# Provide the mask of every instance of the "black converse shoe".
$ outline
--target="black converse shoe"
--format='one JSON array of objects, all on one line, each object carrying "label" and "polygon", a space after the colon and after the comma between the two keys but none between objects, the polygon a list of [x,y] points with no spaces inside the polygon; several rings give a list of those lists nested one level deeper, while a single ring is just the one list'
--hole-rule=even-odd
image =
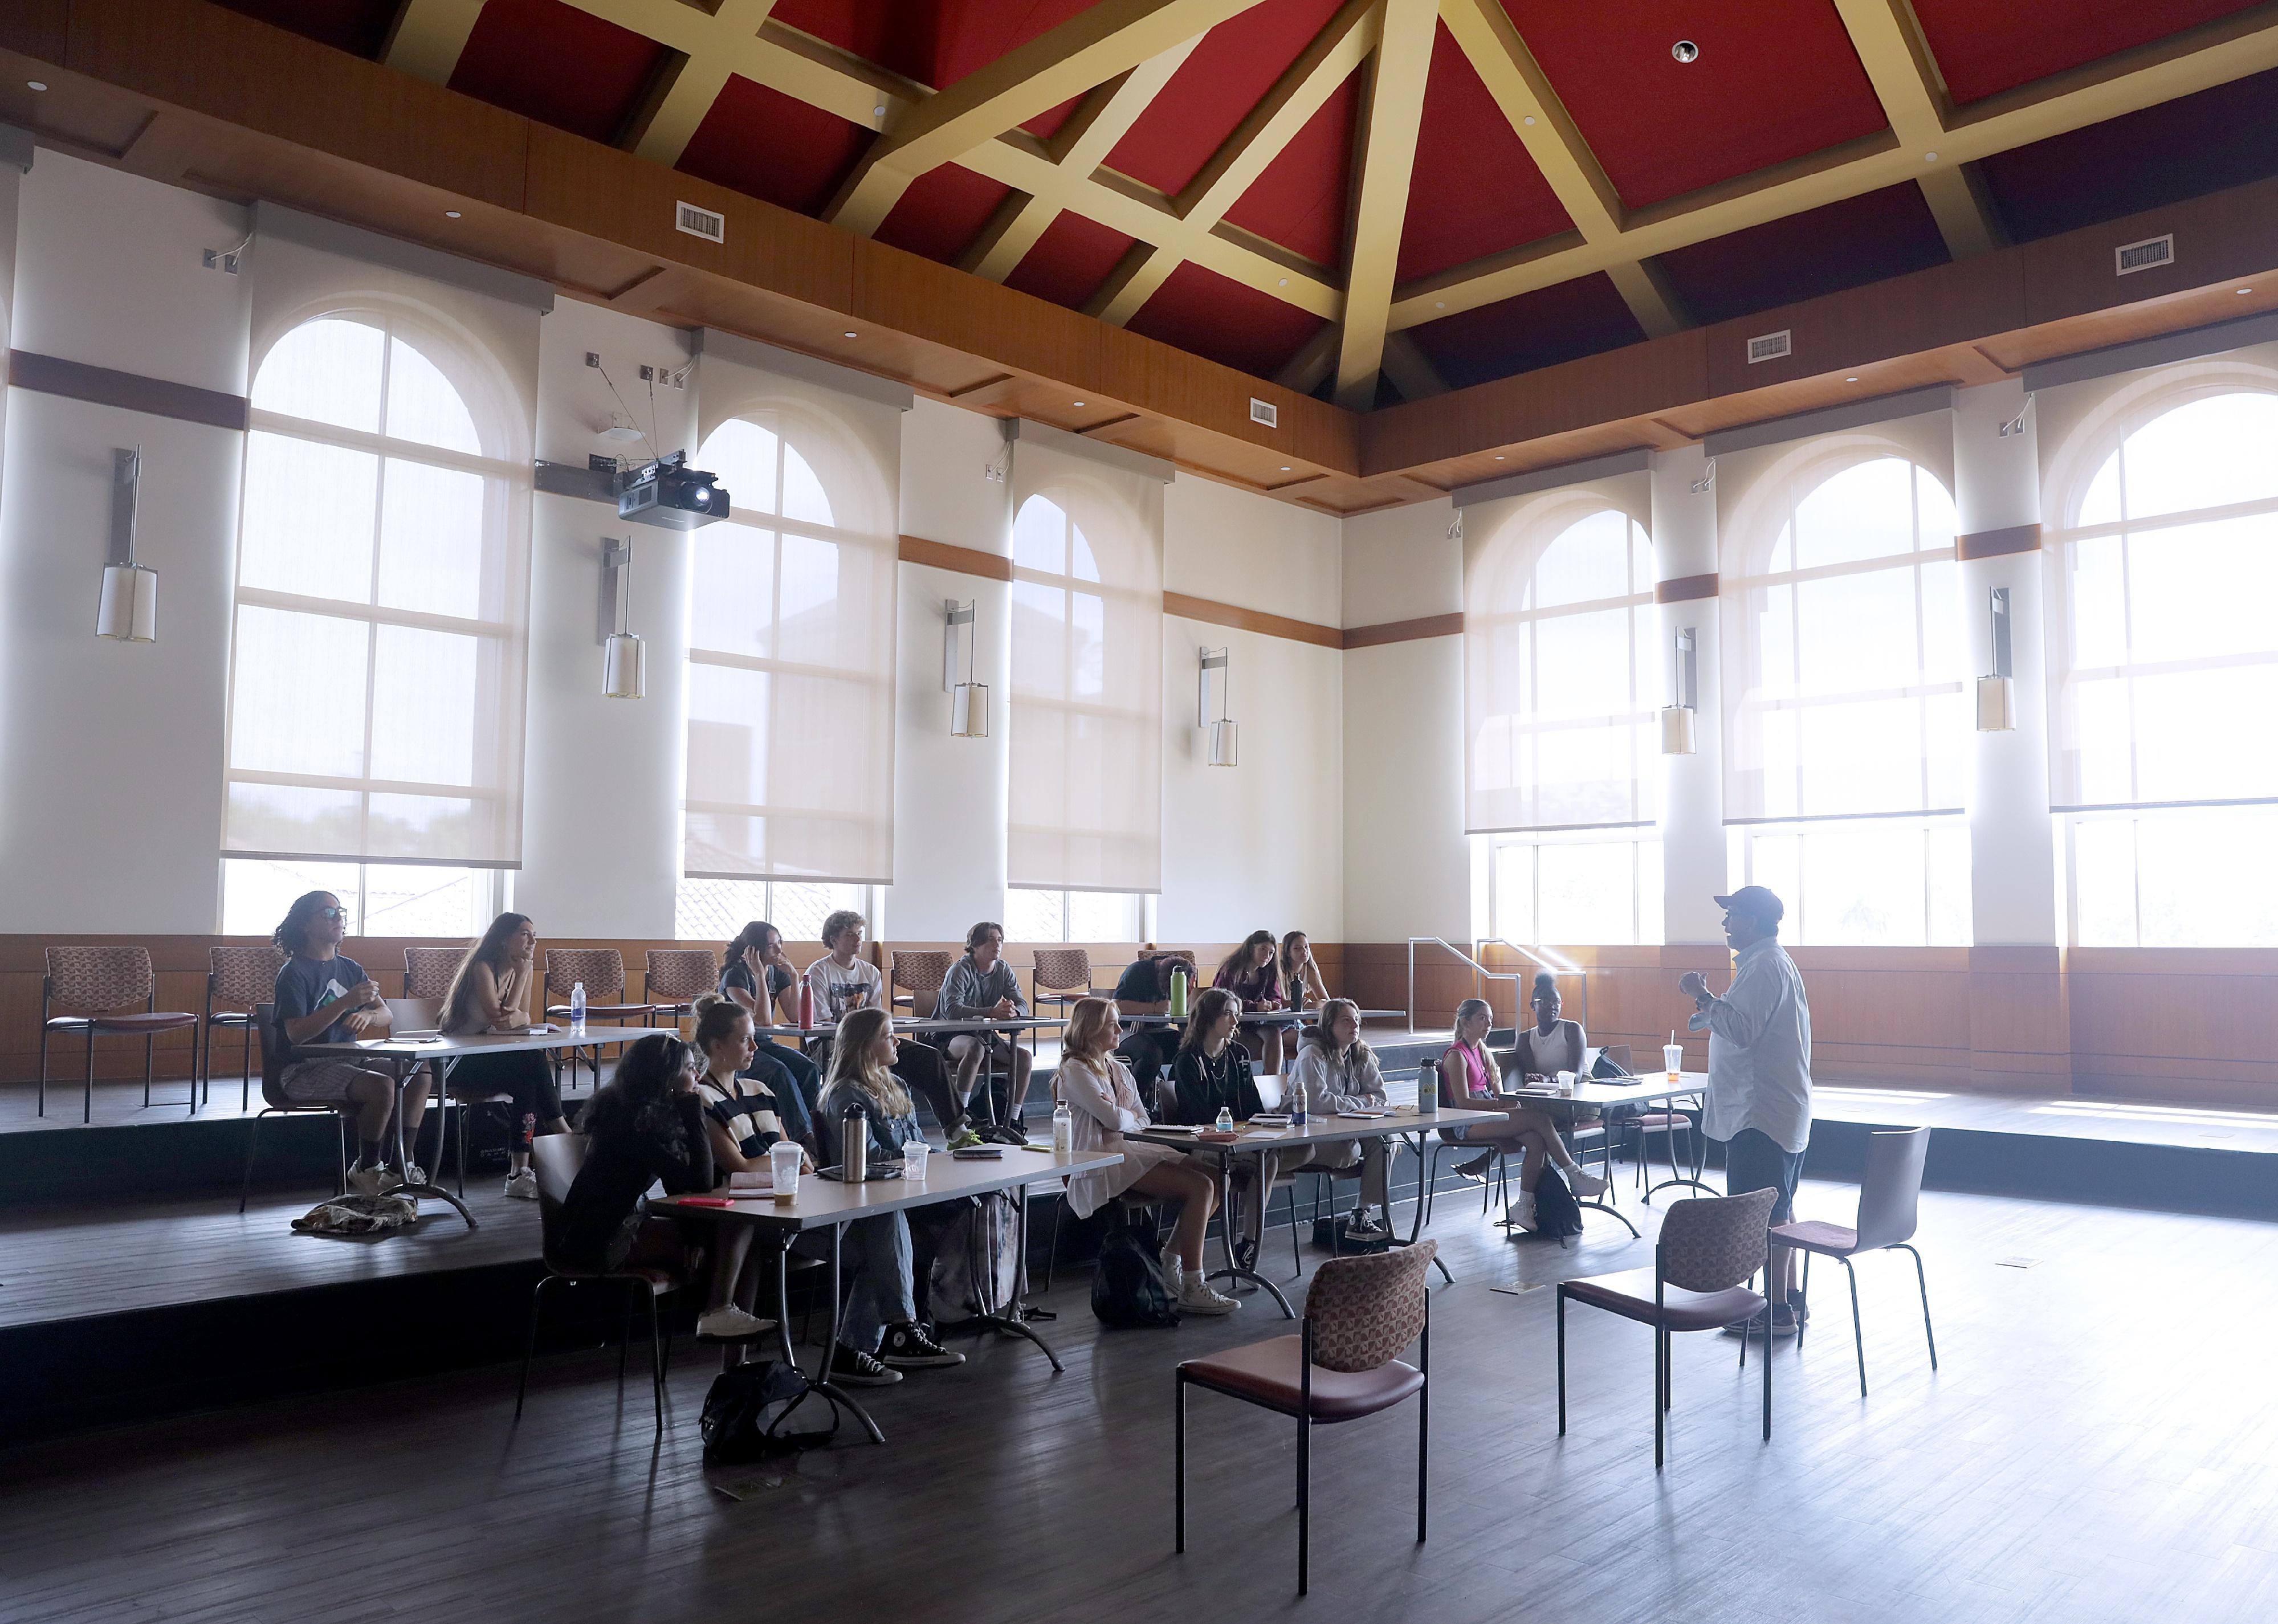
[{"label": "black converse shoe", "polygon": [[945,1349],[920,1325],[904,1324],[887,1328],[879,1357],[881,1363],[892,1370],[950,1367],[965,1363],[965,1354]]},{"label": "black converse shoe", "polygon": [[829,1382],[840,1386],[882,1386],[899,1383],[904,1378],[898,1370],[889,1369],[869,1353],[841,1345],[834,1350],[828,1374]]}]

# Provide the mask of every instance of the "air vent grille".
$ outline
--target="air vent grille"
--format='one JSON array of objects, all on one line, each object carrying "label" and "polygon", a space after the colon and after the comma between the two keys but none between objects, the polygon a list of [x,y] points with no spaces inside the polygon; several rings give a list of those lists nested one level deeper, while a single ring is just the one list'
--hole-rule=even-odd
[{"label": "air vent grille", "polygon": [[1752,337],[1747,341],[1747,361],[1751,364],[1790,356],[1793,350],[1791,330],[1783,330],[1771,333]]},{"label": "air vent grille", "polygon": [[2167,234],[2121,246],[2115,248],[2115,274],[2121,276],[2175,263],[2175,248],[2173,233]]},{"label": "air vent grille", "polygon": [[1253,397],[1249,400],[1250,417],[1252,422],[1269,427],[1278,427],[1278,407],[1274,404]]},{"label": "air vent grille", "polygon": [[714,243],[724,243],[724,216],[681,200],[676,203],[676,230]]}]

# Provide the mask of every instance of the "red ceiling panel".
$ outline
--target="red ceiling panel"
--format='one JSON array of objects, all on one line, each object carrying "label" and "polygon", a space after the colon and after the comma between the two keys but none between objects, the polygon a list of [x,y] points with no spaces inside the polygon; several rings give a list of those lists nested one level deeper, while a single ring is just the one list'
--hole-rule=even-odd
[{"label": "red ceiling panel", "polygon": [[[1706,7],[1695,0],[1606,0],[1585,6],[1570,0],[1502,0],[1624,202],[1639,209],[1882,130],[1887,120],[1830,0],[1760,0]],[[1670,53],[1678,39],[1692,39],[1701,49],[1697,61],[1679,65]]]},{"label": "red ceiling panel", "polygon": [[1170,194],[1183,189],[1339,10],[1342,0],[1265,0],[1212,29],[1110,155],[1107,165]]},{"label": "red ceiling panel", "polygon": [[449,82],[450,88],[549,125],[600,141],[613,141],[638,105],[665,50],[654,42],[558,0],[489,0],[481,11]]},{"label": "red ceiling panel", "polygon": [[812,34],[919,83],[936,88],[947,87],[1085,10],[1092,0],[778,0],[770,19]]},{"label": "red ceiling panel", "polygon": [[226,8],[360,56],[375,58],[381,50],[399,4],[399,0],[220,0]]},{"label": "red ceiling panel", "polygon": [[1228,211],[1227,220],[1325,266],[1342,264],[1352,149],[1360,111],[1359,88],[1365,71],[1357,71],[1328,99]]},{"label": "red ceiling panel", "polygon": [[1609,277],[1594,273],[1407,330],[1451,386],[1458,388],[1640,341],[1647,337]]},{"label": "red ceiling panel", "polygon": [[1958,103],[1971,102],[2253,7],[2257,0],[1914,0],[1915,11],[1952,97]]},{"label": "red ceiling panel", "polygon": [[1135,240],[1072,212],[1061,211],[1006,279],[1006,285],[1072,309],[1080,309],[1099,287]]},{"label": "red ceiling panel", "polygon": [[817,215],[829,202],[873,137],[870,131],[738,76],[732,76],[684,149],[679,167],[691,174],[806,214]]},{"label": "red ceiling panel", "polygon": [[1189,262],[1179,266],[1128,324],[1130,330],[1260,377],[1273,377],[1326,323],[1319,318]]},{"label": "red ceiling panel", "polygon": [[2278,70],[2273,70],[1989,157],[1978,165],[2013,237],[2028,240],[2278,174]]},{"label": "red ceiling panel", "polygon": [[1660,255],[1657,263],[1689,313],[1700,323],[1712,323],[1945,263],[1949,257],[1937,224],[1917,185],[1907,182]]},{"label": "red ceiling panel", "polygon": [[1436,34],[1396,273],[1403,283],[1568,230],[1571,220],[1460,48],[1442,24]]},{"label": "red ceiling panel", "polygon": [[1006,186],[955,164],[944,164],[925,173],[910,185],[875,233],[877,240],[944,263],[955,262],[1011,191]]}]

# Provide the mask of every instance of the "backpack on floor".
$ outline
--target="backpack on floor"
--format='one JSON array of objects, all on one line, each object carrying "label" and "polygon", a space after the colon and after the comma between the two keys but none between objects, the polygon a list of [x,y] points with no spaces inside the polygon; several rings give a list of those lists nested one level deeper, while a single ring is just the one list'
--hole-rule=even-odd
[{"label": "backpack on floor", "polygon": [[1013,1199],[1003,1192],[995,1192],[974,1198],[942,1231],[930,1271],[929,1295],[932,1319],[952,1323],[982,1314],[1010,1317],[1026,1292],[1024,1261],[1019,1256],[1019,1216]]},{"label": "backpack on floor", "polygon": [[1580,1235],[1583,1231],[1581,1210],[1557,1167],[1546,1168],[1534,1193],[1535,1233],[1561,1238]]},{"label": "backpack on floor", "polygon": [[[820,1395],[803,1407],[798,1402],[809,1390],[798,1373],[775,1359],[738,1365],[715,1377],[706,1397],[699,1424],[705,1467],[739,1464],[827,1442],[837,1427],[837,1409]],[[794,1429],[783,1424],[796,1408],[804,1425]]]},{"label": "backpack on floor", "polygon": [[1153,1224],[1149,1219],[1143,1231],[1128,1222],[1111,1224],[1099,1248],[1092,1283],[1091,1305],[1096,1317],[1111,1328],[1172,1327],[1180,1323],[1152,1246]]}]

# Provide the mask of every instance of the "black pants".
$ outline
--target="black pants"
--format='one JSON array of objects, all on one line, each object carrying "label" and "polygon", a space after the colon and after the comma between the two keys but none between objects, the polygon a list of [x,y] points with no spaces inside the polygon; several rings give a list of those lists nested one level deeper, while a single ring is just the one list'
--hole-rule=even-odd
[{"label": "black pants", "polygon": [[477,1099],[500,1094],[512,1095],[509,1141],[519,1149],[522,1140],[522,1117],[533,1117],[539,1126],[563,1115],[562,1104],[551,1067],[541,1053],[527,1050],[464,1056],[451,1064],[447,1073],[447,1089],[452,1095]]}]

